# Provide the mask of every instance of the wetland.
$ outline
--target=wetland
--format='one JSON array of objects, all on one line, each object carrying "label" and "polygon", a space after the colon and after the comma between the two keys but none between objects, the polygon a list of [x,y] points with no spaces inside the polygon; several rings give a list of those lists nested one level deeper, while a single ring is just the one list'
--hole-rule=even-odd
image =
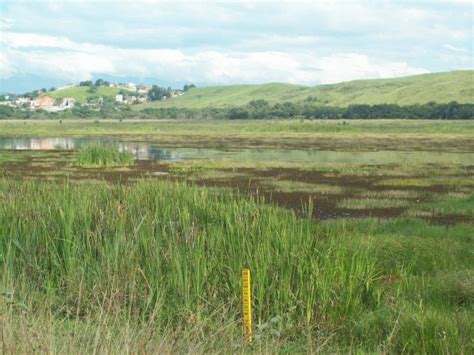
[{"label": "wetland", "polygon": [[[67,319],[81,337],[101,323],[105,331],[121,334],[152,352],[162,350],[154,339],[157,333],[141,334],[137,329],[157,329],[180,350],[192,345],[202,353],[217,348],[247,351],[239,344],[239,269],[245,264],[254,271],[254,305],[257,341],[254,346],[261,350],[275,347],[288,351],[346,351],[431,352],[442,347],[450,352],[469,353],[473,348],[472,338],[474,313],[474,125],[470,122],[435,122],[400,120],[373,120],[369,122],[313,121],[254,121],[62,122],[40,121],[14,125],[12,121],[0,122],[0,224],[3,267],[4,309],[7,323],[30,322],[32,331],[41,332],[43,321],[55,324],[51,332],[58,338],[70,333],[59,325]],[[75,163],[82,148],[107,146],[130,155],[134,160],[118,166],[82,166]],[[98,345],[88,339],[83,345],[92,351]],[[105,342],[98,347],[103,350],[119,345]]]}]

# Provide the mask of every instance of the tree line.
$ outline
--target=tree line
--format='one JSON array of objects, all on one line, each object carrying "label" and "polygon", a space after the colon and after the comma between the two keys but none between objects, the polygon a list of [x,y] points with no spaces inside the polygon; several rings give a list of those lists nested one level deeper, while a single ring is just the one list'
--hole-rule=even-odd
[{"label": "tree line", "polygon": [[266,119],[277,118],[286,119],[294,117],[309,119],[380,119],[378,118],[390,119],[474,119],[474,104],[462,104],[455,102],[445,103],[433,103],[402,106],[395,104],[382,104],[372,105],[362,104],[350,105],[346,107],[330,106],[320,106],[303,103],[296,103],[288,102],[271,105],[266,100],[255,100],[243,107],[228,109],[228,119]]},{"label": "tree line", "polygon": [[166,118],[183,119],[294,119],[394,119],[474,119],[474,104],[461,104],[456,102],[444,103],[430,103],[418,105],[401,106],[396,104],[387,104],[369,105],[363,104],[344,107],[330,106],[317,106],[310,103],[295,103],[289,102],[270,104],[264,100],[255,100],[244,106],[229,108],[212,108],[196,109],[174,108],[149,108],[138,111],[132,111],[128,106],[117,107],[112,100],[105,100],[103,105],[97,110],[84,105],[77,105],[72,109],[54,113],[50,113],[41,110],[31,111],[25,111],[6,106],[0,106],[0,119],[16,118],[25,119],[58,118],[149,118],[162,119]]}]

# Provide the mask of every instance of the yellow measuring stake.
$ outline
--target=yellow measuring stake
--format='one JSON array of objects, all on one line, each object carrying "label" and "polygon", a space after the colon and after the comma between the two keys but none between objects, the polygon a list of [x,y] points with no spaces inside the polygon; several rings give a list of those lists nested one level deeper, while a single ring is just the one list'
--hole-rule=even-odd
[{"label": "yellow measuring stake", "polygon": [[244,341],[248,344],[252,343],[252,320],[251,297],[251,290],[250,269],[242,269],[242,302],[243,324]]}]

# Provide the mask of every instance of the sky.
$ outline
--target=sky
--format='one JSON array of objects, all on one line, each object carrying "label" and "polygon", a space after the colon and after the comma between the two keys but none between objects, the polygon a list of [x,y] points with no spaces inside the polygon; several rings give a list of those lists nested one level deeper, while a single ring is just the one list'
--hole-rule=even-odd
[{"label": "sky", "polygon": [[179,1],[0,1],[0,92],[19,92],[84,80],[102,78],[117,81],[158,84],[177,88],[188,82],[199,86],[280,82],[307,85],[317,85],[361,79],[396,77],[417,74],[474,68],[473,51],[473,1],[406,1],[400,0],[348,1]]}]

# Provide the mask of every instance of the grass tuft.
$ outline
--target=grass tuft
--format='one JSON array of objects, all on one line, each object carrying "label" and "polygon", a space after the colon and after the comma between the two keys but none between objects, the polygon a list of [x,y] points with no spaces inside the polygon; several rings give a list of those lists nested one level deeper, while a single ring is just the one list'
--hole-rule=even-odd
[{"label": "grass tuft", "polygon": [[129,152],[125,151],[119,151],[118,147],[110,146],[87,146],[79,149],[76,158],[76,165],[83,167],[114,167],[127,166],[133,164],[133,156]]}]

